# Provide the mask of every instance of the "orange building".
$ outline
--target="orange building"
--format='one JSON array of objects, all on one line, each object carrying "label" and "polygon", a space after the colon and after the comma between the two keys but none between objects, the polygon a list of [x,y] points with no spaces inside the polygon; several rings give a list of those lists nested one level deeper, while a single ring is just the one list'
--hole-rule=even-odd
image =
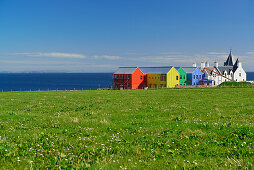
[{"label": "orange building", "polygon": [[114,74],[114,88],[117,89],[143,89],[145,86],[146,88],[146,77],[141,70],[137,67],[119,67],[119,68]]}]

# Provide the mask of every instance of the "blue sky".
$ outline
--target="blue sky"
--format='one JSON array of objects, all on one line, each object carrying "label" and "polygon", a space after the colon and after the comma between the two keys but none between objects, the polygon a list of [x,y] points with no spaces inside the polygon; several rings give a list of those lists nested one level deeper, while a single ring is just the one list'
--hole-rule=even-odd
[{"label": "blue sky", "polygon": [[250,0],[159,0],[89,0],[0,0],[0,72],[29,72],[33,71],[46,72],[113,72],[118,66],[164,66],[168,65],[183,66],[191,66],[194,61],[208,60],[212,64],[216,59],[222,64],[232,47],[234,57],[239,57],[247,71],[254,71],[254,1]]}]

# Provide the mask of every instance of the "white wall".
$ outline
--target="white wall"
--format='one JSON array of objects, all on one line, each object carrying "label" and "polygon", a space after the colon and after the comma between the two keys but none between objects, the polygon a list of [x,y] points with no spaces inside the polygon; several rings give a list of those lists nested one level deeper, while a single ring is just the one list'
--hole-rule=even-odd
[{"label": "white wall", "polygon": [[238,82],[242,81],[246,81],[247,75],[246,77],[246,72],[242,69],[244,68],[238,67],[234,74],[234,80]]}]

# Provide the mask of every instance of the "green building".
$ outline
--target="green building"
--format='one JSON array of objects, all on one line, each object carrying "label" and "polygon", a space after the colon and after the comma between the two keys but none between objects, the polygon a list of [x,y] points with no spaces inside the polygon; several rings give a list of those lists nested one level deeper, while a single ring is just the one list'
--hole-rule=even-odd
[{"label": "green building", "polygon": [[180,78],[179,81],[179,85],[181,86],[185,86],[186,84],[187,79],[187,75],[185,71],[180,67],[175,67],[175,68],[179,73]]}]

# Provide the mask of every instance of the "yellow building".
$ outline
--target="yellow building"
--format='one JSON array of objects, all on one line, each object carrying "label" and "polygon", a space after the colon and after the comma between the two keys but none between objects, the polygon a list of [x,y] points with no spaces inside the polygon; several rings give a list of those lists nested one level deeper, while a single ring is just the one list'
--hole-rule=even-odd
[{"label": "yellow building", "polygon": [[168,67],[139,67],[141,71],[145,74],[146,74],[146,79],[148,89],[149,88],[174,88],[174,87],[179,85],[179,74],[177,70],[173,67],[172,66]]},{"label": "yellow building", "polygon": [[167,74],[167,88],[173,88],[179,85],[179,73],[173,66]]},{"label": "yellow building", "polygon": [[165,88],[166,86],[166,75],[164,74],[147,74],[147,87],[152,88]]}]

